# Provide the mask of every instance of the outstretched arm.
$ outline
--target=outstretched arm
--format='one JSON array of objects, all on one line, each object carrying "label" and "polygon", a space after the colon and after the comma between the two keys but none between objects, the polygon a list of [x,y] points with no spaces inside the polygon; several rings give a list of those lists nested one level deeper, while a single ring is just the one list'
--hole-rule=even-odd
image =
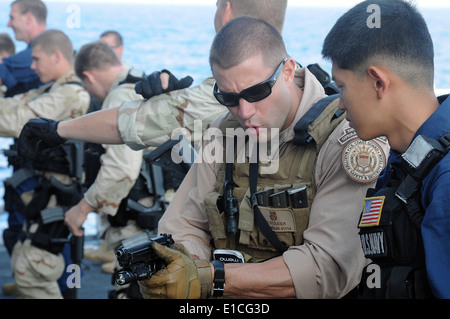
[{"label": "outstretched arm", "polygon": [[72,139],[95,143],[102,144],[123,144],[123,142],[118,129],[117,122],[118,108],[112,108],[84,115],[75,119],[60,122],[57,129],[57,132],[60,137],[64,139]]},{"label": "outstretched arm", "polygon": [[117,125],[117,120],[118,108],[113,108],[85,115],[72,120],[68,120],[59,122],[49,119],[41,118],[35,118],[26,123],[21,132],[18,141],[18,150],[19,156],[30,159],[34,159],[38,152],[48,148],[54,147],[59,145],[70,139],[83,141],[102,144],[123,144]]}]

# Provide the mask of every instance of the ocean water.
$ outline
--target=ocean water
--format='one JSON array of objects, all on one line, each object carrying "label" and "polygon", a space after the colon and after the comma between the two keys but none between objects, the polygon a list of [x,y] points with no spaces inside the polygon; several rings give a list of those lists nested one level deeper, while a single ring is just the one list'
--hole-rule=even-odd
[{"label": "ocean water", "polygon": [[[70,37],[76,50],[86,43],[97,40],[101,32],[112,29],[119,31],[124,37],[125,49],[123,59],[126,63],[149,73],[166,68],[178,76],[191,75],[194,79],[194,85],[212,74],[208,64],[209,48],[215,34],[213,19],[215,12],[215,1],[211,1],[211,6],[185,6],[161,5],[80,3],[74,2],[48,2],[48,28],[60,29]],[[325,70],[331,72],[331,64],[327,61],[323,61],[320,53],[323,40],[335,22],[348,8],[314,8],[288,7],[283,34],[289,54],[302,64],[320,63]],[[422,10],[435,43],[436,87],[440,89],[450,89],[450,23],[448,19],[450,8],[428,8]],[[12,30],[6,27],[9,15],[10,1],[0,0],[0,32],[6,32],[14,38]],[[0,153],[0,206],[2,202],[3,192],[2,181],[10,175],[11,171],[4,156]],[[96,234],[95,218],[90,216],[87,224],[87,234]],[[11,142],[9,138],[0,138],[0,149],[6,149]],[[0,232],[6,225],[7,214],[0,213]],[[16,42],[17,50],[25,48],[24,43]]]},{"label": "ocean water", "polygon": [[[111,29],[119,31],[123,35],[125,43],[124,62],[149,72],[166,68],[181,76],[190,74],[197,83],[211,74],[208,62],[209,49],[215,34],[213,19],[215,12],[215,1],[211,0],[211,6],[189,6],[130,4],[109,4],[66,2],[48,2],[48,27],[62,30],[71,38],[75,49],[79,49],[83,44],[96,40],[103,31]],[[283,34],[289,54],[304,65],[319,62],[327,71],[331,70],[330,62],[322,60],[320,52],[323,40],[335,22],[348,8],[318,8],[288,7]],[[450,88],[450,28],[449,16],[450,8],[427,8],[422,10],[435,43],[436,57],[436,86],[440,88]],[[9,12],[9,0],[0,0],[0,32],[8,32],[13,38],[13,31],[7,27]],[[16,43],[18,49],[24,48],[25,43]]]}]

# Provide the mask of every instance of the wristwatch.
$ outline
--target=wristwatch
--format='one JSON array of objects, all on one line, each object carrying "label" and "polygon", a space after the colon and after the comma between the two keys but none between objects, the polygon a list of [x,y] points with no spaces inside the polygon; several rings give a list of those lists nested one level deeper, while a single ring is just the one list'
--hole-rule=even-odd
[{"label": "wristwatch", "polygon": [[216,260],[211,262],[213,264],[214,268],[213,292],[213,297],[219,297],[223,296],[223,294],[225,286],[225,276],[224,263]]}]

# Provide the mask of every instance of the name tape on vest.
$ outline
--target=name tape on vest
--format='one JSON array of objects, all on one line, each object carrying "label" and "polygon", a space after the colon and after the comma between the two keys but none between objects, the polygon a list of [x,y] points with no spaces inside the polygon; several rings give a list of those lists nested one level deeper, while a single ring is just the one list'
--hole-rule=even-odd
[{"label": "name tape on vest", "polygon": [[279,233],[288,232],[295,232],[295,225],[293,213],[289,210],[268,210],[261,208],[261,212],[264,217],[274,232],[281,232]]},{"label": "name tape on vest", "polygon": [[387,255],[387,249],[385,235],[383,231],[379,229],[379,231],[368,233],[364,233],[360,234],[360,237],[363,251],[366,258],[382,257]]}]

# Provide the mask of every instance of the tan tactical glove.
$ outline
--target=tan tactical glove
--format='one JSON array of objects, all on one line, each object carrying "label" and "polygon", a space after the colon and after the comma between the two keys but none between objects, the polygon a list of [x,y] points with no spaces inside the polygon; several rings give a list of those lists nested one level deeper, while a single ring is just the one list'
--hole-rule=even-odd
[{"label": "tan tactical glove", "polygon": [[145,299],[205,299],[211,297],[212,293],[212,278],[210,264],[207,260],[194,260],[190,257],[190,253],[186,250],[182,244],[176,244],[171,248],[152,242],[152,247],[157,255],[164,260],[167,267],[154,274],[150,279],[139,282],[140,290]]}]

